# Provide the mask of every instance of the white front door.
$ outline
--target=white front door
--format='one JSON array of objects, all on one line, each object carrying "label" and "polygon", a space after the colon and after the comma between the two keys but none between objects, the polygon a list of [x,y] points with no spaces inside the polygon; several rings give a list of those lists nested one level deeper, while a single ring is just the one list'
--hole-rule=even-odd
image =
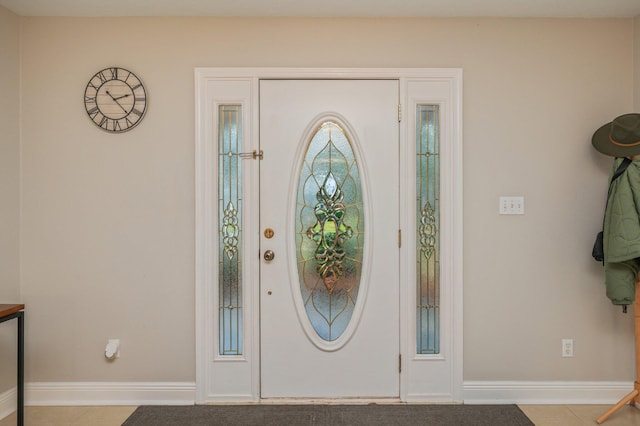
[{"label": "white front door", "polygon": [[262,80],[260,84],[260,148],[265,154],[260,166],[260,394],[262,398],[284,398],[399,397],[399,322],[399,255],[398,240],[399,218],[399,126],[398,121],[399,85],[397,80]]}]

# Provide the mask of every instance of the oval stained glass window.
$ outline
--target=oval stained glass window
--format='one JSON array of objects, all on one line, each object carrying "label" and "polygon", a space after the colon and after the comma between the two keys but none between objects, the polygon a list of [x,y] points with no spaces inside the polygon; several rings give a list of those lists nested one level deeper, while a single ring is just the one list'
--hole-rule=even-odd
[{"label": "oval stained glass window", "polygon": [[296,251],[300,290],[304,309],[311,325],[320,338],[327,342],[333,342],[345,332],[352,318],[359,292],[363,257],[364,231],[364,218],[362,188],[358,166],[351,143],[345,132],[336,122],[330,121],[322,123],[310,139],[299,176],[296,209]]}]

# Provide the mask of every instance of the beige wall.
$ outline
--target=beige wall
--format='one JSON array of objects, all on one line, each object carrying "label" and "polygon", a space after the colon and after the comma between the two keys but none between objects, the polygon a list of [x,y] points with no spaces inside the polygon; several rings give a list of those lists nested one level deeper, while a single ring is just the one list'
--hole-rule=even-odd
[{"label": "beige wall", "polygon": [[[0,303],[19,303],[20,292],[19,281],[19,213],[20,209],[19,162],[20,145],[19,141],[20,71],[19,63],[20,37],[19,17],[0,5],[0,209]],[[3,366],[0,370],[0,394],[15,386],[15,354],[16,348],[15,321],[0,324],[0,358]]]},{"label": "beige wall", "polygon": [[[194,381],[194,66],[403,67],[462,67],[464,76],[464,380],[633,380],[633,317],[612,306],[604,295],[602,266],[589,257],[594,235],[600,229],[610,160],[592,150],[589,139],[596,128],[633,107],[633,19],[574,20],[478,19],[389,19],[23,18],[22,237],[22,294],[29,307],[27,371],[28,381]],[[148,87],[150,103],[147,117],[137,129],[122,135],[105,134],[88,121],[81,98],[90,75],[108,65],[127,67],[139,74]],[[498,216],[499,195],[522,195],[527,199],[525,216]],[[109,337],[122,339],[122,357],[109,365],[101,354]],[[575,358],[560,358],[561,338],[575,339]]]},{"label": "beige wall", "polygon": [[634,102],[635,111],[640,113],[640,15],[634,19],[634,91],[635,95]]}]

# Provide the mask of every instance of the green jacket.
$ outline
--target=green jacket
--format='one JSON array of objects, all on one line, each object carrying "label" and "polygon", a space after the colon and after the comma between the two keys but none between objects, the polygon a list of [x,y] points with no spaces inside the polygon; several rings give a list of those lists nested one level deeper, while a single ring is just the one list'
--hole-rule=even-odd
[{"label": "green jacket", "polygon": [[[640,161],[633,161],[624,173],[617,178],[611,185],[604,222],[604,239],[605,267],[607,294],[614,304],[633,304],[635,296],[635,281],[640,263]],[[611,176],[623,160],[617,157],[612,165]]]}]

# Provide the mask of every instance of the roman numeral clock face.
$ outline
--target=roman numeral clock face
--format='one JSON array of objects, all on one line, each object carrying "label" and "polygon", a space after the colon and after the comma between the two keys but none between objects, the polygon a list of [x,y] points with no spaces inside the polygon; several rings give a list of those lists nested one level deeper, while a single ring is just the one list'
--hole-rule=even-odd
[{"label": "roman numeral clock face", "polygon": [[122,68],[114,67],[101,70],[92,77],[86,87],[84,97],[85,108],[90,118],[97,126],[106,131],[113,133],[123,132],[132,129],[141,121],[147,108],[147,94],[141,81],[134,73]]}]

